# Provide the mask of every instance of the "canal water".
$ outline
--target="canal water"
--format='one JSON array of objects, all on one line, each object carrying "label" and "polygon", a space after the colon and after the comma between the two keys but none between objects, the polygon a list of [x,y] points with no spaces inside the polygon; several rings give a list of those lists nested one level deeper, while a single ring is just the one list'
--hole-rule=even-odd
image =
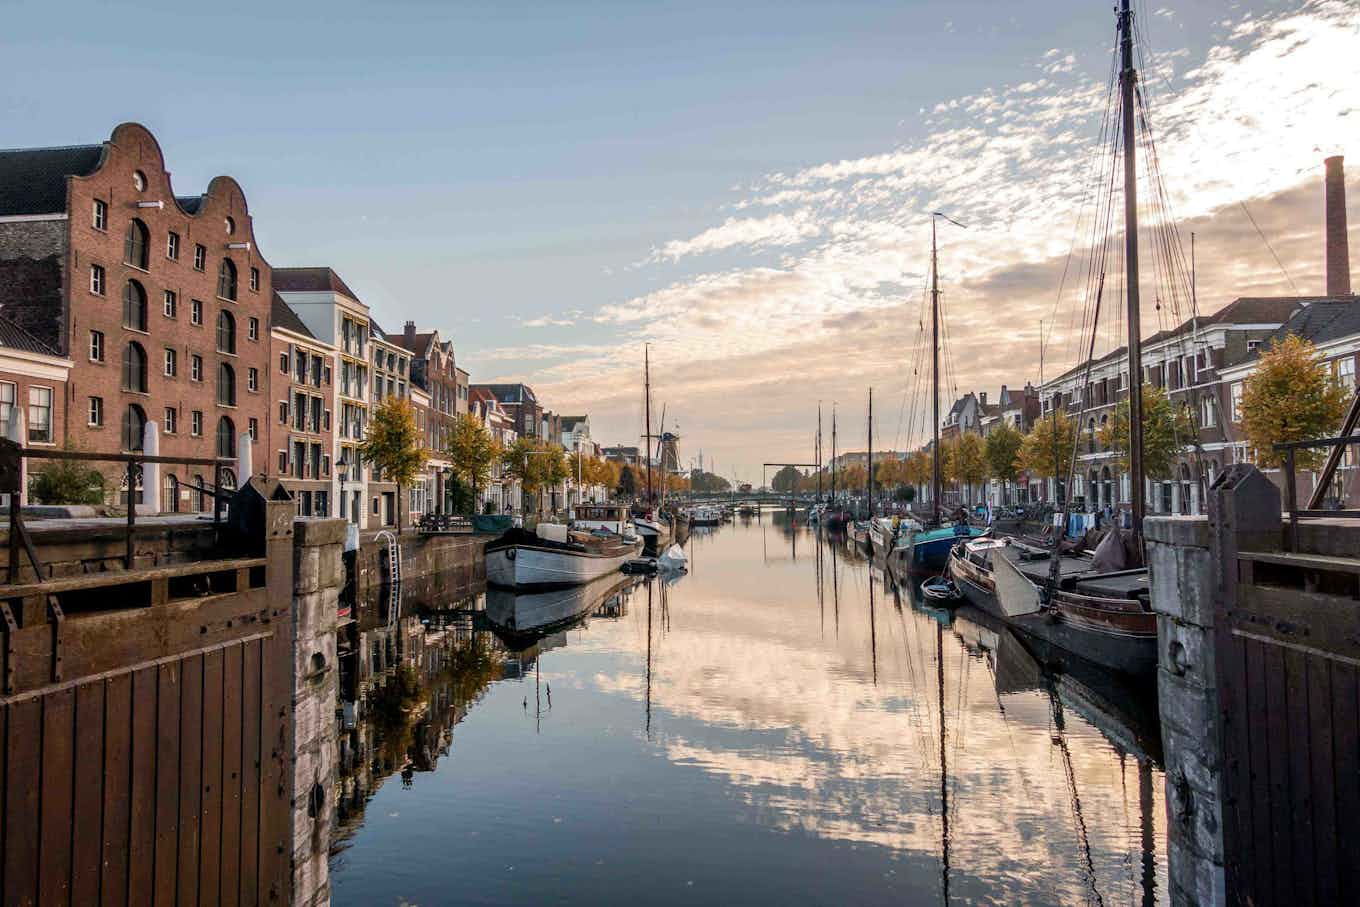
[{"label": "canal water", "polygon": [[[414,601],[384,635],[366,637],[342,726],[341,831],[332,849],[333,899],[341,905],[578,904],[1150,904],[1165,903],[1165,809],[1153,701],[1105,674],[1034,651],[983,615],[929,610],[895,589],[879,565],[775,511],[690,537],[690,572],[672,582],[609,580],[573,601],[520,599],[494,592],[461,602]],[[587,610],[581,623],[536,635],[533,624],[577,607]]]}]

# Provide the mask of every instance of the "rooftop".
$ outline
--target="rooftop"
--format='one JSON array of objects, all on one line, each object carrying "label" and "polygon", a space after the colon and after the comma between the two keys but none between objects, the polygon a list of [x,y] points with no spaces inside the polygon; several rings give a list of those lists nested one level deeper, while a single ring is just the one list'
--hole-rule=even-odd
[{"label": "rooftop", "polygon": [[37,215],[64,212],[66,208],[66,178],[72,175],[87,176],[97,169],[104,152],[103,144],[29,149],[0,150],[0,216]]},{"label": "rooftop", "polygon": [[283,292],[335,292],[357,302],[361,301],[357,294],[349,288],[334,270],[328,267],[308,267],[306,268],[273,268],[272,273],[272,283],[275,290]]},{"label": "rooftop", "polygon": [[7,318],[0,315],[0,347],[56,357],[61,356],[58,351],[34,336]]},{"label": "rooftop", "polygon": [[275,290],[271,302],[271,322],[274,327],[314,339],[314,335],[308,329],[295,312],[282,298]]}]

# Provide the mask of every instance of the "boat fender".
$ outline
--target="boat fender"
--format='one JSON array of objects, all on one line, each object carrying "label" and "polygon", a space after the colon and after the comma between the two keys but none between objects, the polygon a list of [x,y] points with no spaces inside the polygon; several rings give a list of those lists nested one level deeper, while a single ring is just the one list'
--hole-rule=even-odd
[{"label": "boat fender", "polygon": [[506,550],[506,556],[507,560],[514,561],[516,557],[517,552],[515,548],[510,548]]}]

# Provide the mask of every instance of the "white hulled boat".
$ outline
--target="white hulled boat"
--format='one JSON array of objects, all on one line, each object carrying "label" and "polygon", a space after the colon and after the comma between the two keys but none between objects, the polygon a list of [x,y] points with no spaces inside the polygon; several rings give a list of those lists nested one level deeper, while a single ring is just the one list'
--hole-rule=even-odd
[{"label": "white hulled boat", "polygon": [[485,547],[486,574],[488,583],[499,587],[520,589],[578,585],[619,570],[625,561],[638,555],[642,545],[642,539],[630,539],[614,533],[570,531],[563,524],[540,524],[535,531],[512,529]]}]

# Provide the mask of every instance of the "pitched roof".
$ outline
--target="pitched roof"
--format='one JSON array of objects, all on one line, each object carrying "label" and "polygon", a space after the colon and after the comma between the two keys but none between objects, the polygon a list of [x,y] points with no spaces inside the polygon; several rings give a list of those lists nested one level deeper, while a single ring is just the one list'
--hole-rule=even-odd
[{"label": "pitched roof", "polygon": [[6,317],[0,315],[0,347],[53,356],[60,356],[59,352]]},{"label": "pitched roof", "polygon": [[1344,337],[1360,334],[1360,298],[1352,298],[1348,300],[1343,297],[1320,300],[1299,310],[1286,322],[1269,335],[1268,340],[1282,339],[1290,334],[1294,334],[1315,344],[1322,344]]},{"label": "pitched roof", "polygon": [[286,292],[335,292],[357,301],[361,301],[359,296],[350,289],[333,269],[326,267],[308,267],[306,268],[274,268],[271,272],[271,280],[275,290]]},{"label": "pitched roof", "polygon": [[564,431],[572,431],[578,423],[582,423],[588,421],[588,416],[561,416],[561,426]]},{"label": "pitched roof", "polygon": [[426,358],[429,346],[436,333],[435,331],[415,333],[413,343],[407,343],[405,332],[389,338],[390,341],[408,350],[418,358]]},{"label": "pitched roof", "polygon": [[301,320],[294,310],[285,302],[276,290],[272,295],[271,306],[271,321],[273,326],[291,332],[315,339],[314,336]]},{"label": "pitched roof", "polygon": [[203,200],[203,195],[197,196],[176,196],[175,200],[182,210],[190,214],[196,214],[200,208]]},{"label": "pitched roof", "polygon": [[105,147],[101,144],[49,148],[0,150],[0,215],[32,215],[62,212],[66,210],[66,177],[70,175],[86,176],[96,170],[103,155]]}]

